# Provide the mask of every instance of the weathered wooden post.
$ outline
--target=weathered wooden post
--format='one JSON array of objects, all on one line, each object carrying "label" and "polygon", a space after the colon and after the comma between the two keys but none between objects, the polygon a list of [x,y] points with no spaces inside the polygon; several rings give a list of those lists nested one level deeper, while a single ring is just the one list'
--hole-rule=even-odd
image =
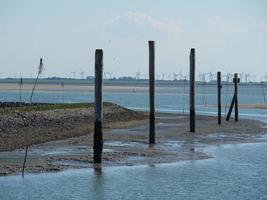
[{"label": "weathered wooden post", "polygon": [[238,119],[238,90],[237,85],[240,81],[239,77],[238,79],[238,74],[236,73],[235,72],[233,80],[235,88],[234,89],[234,93],[230,107],[230,108],[227,115],[226,120],[227,121],[229,121],[232,111],[232,110],[235,105],[235,120],[237,123]]},{"label": "weathered wooden post", "polygon": [[233,108],[235,103],[235,99],[236,97],[234,93],[231,103],[230,108],[227,115],[226,120],[227,121],[229,121],[232,111]]},{"label": "weathered wooden post", "polygon": [[217,84],[218,94],[217,98],[218,97],[217,101],[218,107],[218,123],[220,126],[221,122],[221,87],[222,89],[221,80],[221,72],[217,72]]},{"label": "weathered wooden post", "polygon": [[102,109],[103,105],[102,100],[102,88],[103,80],[102,82],[103,64],[103,50],[98,48],[95,52],[95,110],[94,139],[94,143],[93,147],[94,151],[94,163],[98,163],[100,164],[102,159],[103,143],[102,120],[103,118],[103,113]]},{"label": "weathered wooden post", "polygon": [[236,72],[234,75],[234,76],[235,92],[234,90],[235,96],[235,120],[237,123],[238,119],[238,89],[237,85],[240,81],[239,77],[238,79],[238,75]]},{"label": "weathered wooden post", "polygon": [[150,41],[148,42],[149,44],[149,89],[150,107],[150,126],[149,139],[149,143],[151,144],[155,144],[155,44],[154,46],[155,42],[154,41]]},{"label": "weathered wooden post", "polygon": [[190,132],[195,132],[195,49],[193,48],[191,48],[190,55]]}]

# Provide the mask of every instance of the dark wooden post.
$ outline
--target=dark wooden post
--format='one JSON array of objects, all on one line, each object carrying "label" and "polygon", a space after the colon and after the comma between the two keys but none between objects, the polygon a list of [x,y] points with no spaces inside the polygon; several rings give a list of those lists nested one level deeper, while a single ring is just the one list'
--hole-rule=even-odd
[{"label": "dark wooden post", "polygon": [[218,94],[217,98],[218,97],[217,101],[218,107],[218,123],[220,126],[221,122],[221,87],[222,89],[221,82],[221,72],[217,72],[217,84]]},{"label": "dark wooden post", "polygon": [[195,50],[193,47],[190,52],[190,132],[195,132]]},{"label": "dark wooden post", "polygon": [[102,123],[103,113],[102,109],[103,105],[102,100],[102,87],[103,81],[102,83],[103,63],[103,53],[102,49],[97,49],[95,52],[95,115],[94,134],[94,147],[93,145],[94,152],[94,163],[101,163],[102,158],[103,144],[103,140]]},{"label": "dark wooden post", "polygon": [[235,120],[237,123],[238,119],[238,89],[237,85],[240,81],[239,77],[238,79],[238,75],[236,72],[234,75],[234,76],[235,92],[234,90],[235,96]]},{"label": "dark wooden post", "polygon": [[227,115],[226,120],[229,121],[233,107],[235,106],[235,120],[237,123],[238,119],[238,89],[237,85],[240,81],[239,77],[238,79],[238,74],[236,73],[235,72],[233,80],[234,84],[234,93],[233,98],[231,103],[230,108]]},{"label": "dark wooden post", "polygon": [[233,108],[236,100],[235,99],[236,97],[234,93],[231,103],[230,108],[227,115],[226,120],[227,121],[229,121],[232,111]]},{"label": "dark wooden post", "polygon": [[155,144],[155,48],[154,41],[149,41],[149,88],[150,106],[150,126],[149,139],[149,143],[151,144]]}]

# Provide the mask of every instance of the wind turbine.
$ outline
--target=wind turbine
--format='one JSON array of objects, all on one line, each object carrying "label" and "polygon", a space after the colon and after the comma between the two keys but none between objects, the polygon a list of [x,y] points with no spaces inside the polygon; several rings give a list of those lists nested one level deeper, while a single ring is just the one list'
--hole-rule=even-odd
[{"label": "wind turbine", "polygon": [[234,75],[233,74],[229,74],[229,82],[232,82]]},{"label": "wind turbine", "polygon": [[[209,73],[199,73],[199,80],[204,83],[206,83],[206,75],[209,75]],[[213,75],[212,74],[212,76],[213,76]]]},{"label": "wind turbine", "polygon": [[212,82],[213,78],[213,74],[211,72],[207,73],[209,74],[209,81]]},{"label": "wind turbine", "polygon": [[248,81],[251,75],[250,76],[250,72],[246,74],[245,75],[245,82],[248,83]]},{"label": "wind turbine", "polygon": [[160,74],[157,74],[156,76],[157,78],[155,79],[160,80]]},{"label": "wind turbine", "polygon": [[174,72],[173,73],[173,80],[176,81],[178,76],[178,74]]},{"label": "wind turbine", "polygon": [[202,81],[202,73],[199,72],[198,75],[199,81]]},{"label": "wind turbine", "polygon": [[228,84],[230,81],[230,73],[228,73],[224,75],[225,79],[225,80]]},{"label": "wind turbine", "polygon": [[84,79],[84,75],[85,75],[84,71],[81,71],[80,73],[81,79]]},{"label": "wind turbine", "polygon": [[182,112],[184,115],[185,111],[185,103],[186,105],[185,100],[186,87],[187,75],[182,75],[182,74],[180,71],[181,77],[180,75],[180,80],[184,79],[183,80],[183,99]]},{"label": "wind turbine", "polygon": [[183,75],[182,78],[182,80],[186,82],[188,79],[187,80],[188,76],[189,75]]},{"label": "wind turbine", "polygon": [[162,80],[165,80],[165,73],[163,72],[161,73],[162,77]]},{"label": "wind turbine", "polygon": [[207,105],[206,94],[206,75],[208,74],[205,73],[201,74],[203,73],[199,73],[199,76],[201,82],[202,82],[201,86],[202,84],[202,104],[206,106]]},{"label": "wind turbine", "polygon": [[179,75],[178,73],[179,80],[182,80],[182,72],[180,71]]},{"label": "wind turbine", "polygon": [[256,82],[257,76],[258,75],[253,75],[253,79],[255,83]]},{"label": "wind turbine", "polygon": [[136,80],[139,80],[141,75],[141,73],[139,71],[135,73],[134,72]]},{"label": "wind turbine", "polygon": [[104,79],[108,78],[107,77],[107,72],[103,72],[104,76]]},{"label": "wind turbine", "polygon": [[239,75],[240,77],[240,83],[244,81],[243,79],[245,75],[244,71],[243,73],[242,71]]},{"label": "wind turbine", "polygon": [[147,78],[147,74],[143,74],[144,79],[146,80]]},{"label": "wind turbine", "polygon": [[71,72],[73,75],[73,79],[77,78],[76,77],[76,72]]},{"label": "wind turbine", "polygon": [[105,72],[109,75],[109,79],[112,79],[112,76],[113,72]]}]

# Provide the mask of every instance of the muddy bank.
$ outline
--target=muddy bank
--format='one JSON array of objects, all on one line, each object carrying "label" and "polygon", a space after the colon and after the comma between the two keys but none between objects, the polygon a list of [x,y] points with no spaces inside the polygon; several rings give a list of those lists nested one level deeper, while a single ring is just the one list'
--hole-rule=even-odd
[{"label": "muddy bank", "polygon": [[[149,128],[147,121],[143,120],[133,123],[133,121],[124,121],[119,125],[113,126],[111,122],[104,131],[104,141],[103,166],[130,165],[134,165],[147,164],[151,165],[159,163],[174,162],[182,160],[188,160],[205,159],[211,157],[205,151],[205,147],[212,145],[216,145],[233,143],[260,142],[259,138],[267,132],[264,123],[258,121],[242,119],[237,123],[232,121],[228,122],[223,121],[223,125],[217,126],[217,117],[201,116],[197,116],[196,121],[197,133],[192,133],[188,132],[189,123],[188,116],[172,114],[157,113],[156,120],[156,145],[149,146],[148,141]],[[90,131],[83,135],[65,139],[53,141],[31,146],[29,150],[29,158],[27,163],[26,172],[31,173],[51,171],[57,171],[70,168],[74,168],[93,167],[92,161],[93,155],[93,138]],[[20,173],[24,153],[24,149],[11,151],[0,152],[0,175],[6,175]],[[139,118],[143,119],[143,115]]]},{"label": "muddy bank", "polygon": [[[94,120],[94,105],[92,104],[30,104],[32,105],[21,103],[2,103],[0,107],[0,151],[8,151],[25,147],[25,133],[28,133],[29,137],[29,145],[38,144],[50,141],[58,140],[90,134],[92,132]],[[115,128],[124,127],[124,122],[128,122],[134,124],[138,121],[138,124],[147,117],[142,113],[133,111],[111,103],[104,103],[103,116],[104,128],[108,128],[110,127]]]}]

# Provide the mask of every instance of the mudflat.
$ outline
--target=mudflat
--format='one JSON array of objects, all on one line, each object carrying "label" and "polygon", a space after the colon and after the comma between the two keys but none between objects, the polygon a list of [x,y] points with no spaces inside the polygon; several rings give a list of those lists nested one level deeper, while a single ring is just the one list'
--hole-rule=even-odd
[{"label": "mudflat", "polygon": [[[238,122],[231,121],[227,122],[223,119],[223,124],[218,126],[216,117],[206,116],[196,116],[196,133],[189,133],[189,117],[186,115],[163,113],[156,113],[156,145],[148,145],[149,128],[148,123],[148,113],[144,112],[136,112],[111,103],[104,103],[104,118],[103,122],[104,130],[104,139],[103,166],[149,164],[153,164],[179,161],[184,160],[205,159],[211,157],[202,150],[207,146],[232,143],[251,142],[257,141],[266,131],[265,124],[261,121],[242,119]],[[30,145],[26,171],[32,173],[36,172],[55,171],[71,168],[93,167],[92,161],[93,155],[93,121],[94,113],[93,104],[53,104],[49,105],[11,106],[1,108],[0,127],[1,146],[0,159],[0,175],[7,175],[20,173],[24,156],[25,135],[26,131],[29,133],[29,141]]]}]

